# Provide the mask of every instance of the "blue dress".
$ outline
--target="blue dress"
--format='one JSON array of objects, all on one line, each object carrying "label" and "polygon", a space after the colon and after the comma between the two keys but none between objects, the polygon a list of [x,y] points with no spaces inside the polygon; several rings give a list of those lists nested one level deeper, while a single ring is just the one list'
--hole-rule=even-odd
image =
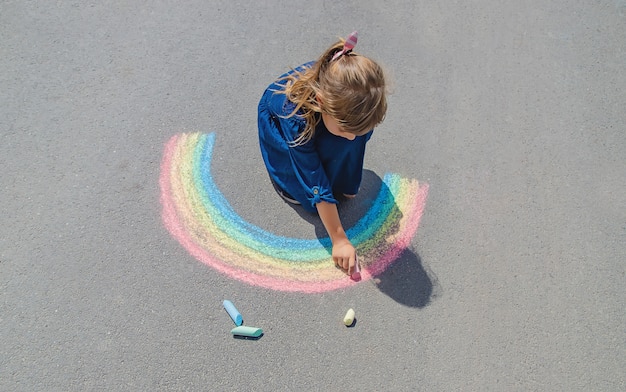
[{"label": "blue dress", "polygon": [[[354,195],[358,192],[362,176],[365,147],[374,130],[352,140],[334,135],[327,130],[322,120],[318,123],[313,138],[303,145],[289,146],[305,128],[307,122],[298,115],[286,118],[295,108],[295,104],[286,99],[286,95],[276,92],[284,89],[284,81],[276,81],[265,90],[258,107],[258,127],[261,152],[271,180],[279,187],[301,203],[307,211],[315,212],[317,203],[324,201],[337,204],[337,196],[344,194]],[[314,64],[310,62],[296,68],[301,70]],[[292,71],[282,76],[289,75]]]}]

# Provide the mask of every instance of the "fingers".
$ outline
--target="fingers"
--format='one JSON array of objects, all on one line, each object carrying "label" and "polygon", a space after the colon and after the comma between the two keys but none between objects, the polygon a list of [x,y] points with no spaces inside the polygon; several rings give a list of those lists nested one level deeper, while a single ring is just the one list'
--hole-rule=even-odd
[{"label": "fingers", "polygon": [[349,259],[344,258],[344,259],[339,260],[338,265],[341,268],[345,270],[347,270],[349,266]]},{"label": "fingers", "polygon": [[355,269],[355,264],[356,260],[355,259],[351,257],[349,263],[348,271],[348,275],[352,275]]},{"label": "fingers", "polygon": [[336,257],[334,260],[335,264],[337,267],[342,269],[348,271],[351,266],[350,258],[343,258]]},{"label": "fingers", "polygon": [[347,272],[349,275],[353,274],[356,270],[357,269],[356,265],[357,261],[355,256],[351,256],[350,258],[340,258],[338,257],[334,258],[334,260],[336,267],[340,268]]}]

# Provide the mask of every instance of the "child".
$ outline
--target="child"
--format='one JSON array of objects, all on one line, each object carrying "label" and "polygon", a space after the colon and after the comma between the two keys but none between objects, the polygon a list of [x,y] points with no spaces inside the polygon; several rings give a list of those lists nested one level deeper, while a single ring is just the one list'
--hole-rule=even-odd
[{"label": "child", "polygon": [[283,75],[266,89],[258,108],[258,123],[261,152],[272,182],[279,195],[288,202],[301,205],[306,211],[317,212],[332,242],[332,257],[335,265],[352,274],[357,262],[355,249],[343,229],[337,209],[338,197],[352,198],[356,196],[361,182],[365,147],[373,132],[373,127],[382,122],[386,112],[386,89],[383,71],[380,66],[373,61],[352,51],[357,41],[357,33],[353,32],[349,37],[334,44],[316,61],[307,63]]}]

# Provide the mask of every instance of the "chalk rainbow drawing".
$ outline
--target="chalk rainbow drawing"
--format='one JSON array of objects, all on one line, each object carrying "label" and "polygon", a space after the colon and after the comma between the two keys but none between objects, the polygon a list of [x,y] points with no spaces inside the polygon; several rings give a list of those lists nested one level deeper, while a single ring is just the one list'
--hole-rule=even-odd
[{"label": "chalk rainbow drawing", "polygon": [[[271,233],[242,219],[232,208],[214,182],[210,170],[215,134],[183,133],[174,136],[166,143],[161,166],[160,184],[163,222],[170,233],[189,253],[203,263],[222,273],[250,284],[277,290],[313,293],[337,289],[357,284],[334,266],[330,253],[331,242],[329,238],[317,239],[303,239],[283,237]],[[408,246],[417,229],[424,208],[428,190],[428,184],[419,185],[418,181],[405,179],[396,174],[386,174],[377,197],[368,211],[355,225],[346,231],[357,251],[361,265],[362,282],[384,271]]]}]

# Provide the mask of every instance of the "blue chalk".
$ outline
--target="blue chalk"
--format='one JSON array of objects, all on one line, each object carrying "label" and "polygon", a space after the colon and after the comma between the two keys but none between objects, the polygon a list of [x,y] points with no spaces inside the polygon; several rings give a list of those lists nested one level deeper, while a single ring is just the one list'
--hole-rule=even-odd
[{"label": "blue chalk", "polygon": [[223,305],[225,309],[228,313],[233,321],[238,326],[242,325],[243,320],[241,315],[237,309],[235,307],[232,302],[228,300],[224,300]]}]

